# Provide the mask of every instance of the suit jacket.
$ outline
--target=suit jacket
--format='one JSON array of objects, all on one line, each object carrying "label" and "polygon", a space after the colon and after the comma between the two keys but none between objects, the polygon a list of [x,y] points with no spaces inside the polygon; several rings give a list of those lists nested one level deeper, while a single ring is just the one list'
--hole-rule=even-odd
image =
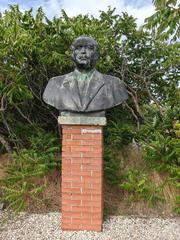
[{"label": "suit jacket", "polygon": [[113,107],[117,105],[122,103],[123,101],[127,99],[128,95],[123,83],[119,78],[108,75],[102,74],[96,70],[93,70],[92,75],[91,73],[91,78],[88,82],[88,86],[86,88],[86,92],[80,92],[78,87],[77,74],[77,70],[69,73],[68,74],[51,78],[47,85],[43,95],[43,100],[48,104],[53,106],[61,111],[80,112],[92,112],[105,110]]}]

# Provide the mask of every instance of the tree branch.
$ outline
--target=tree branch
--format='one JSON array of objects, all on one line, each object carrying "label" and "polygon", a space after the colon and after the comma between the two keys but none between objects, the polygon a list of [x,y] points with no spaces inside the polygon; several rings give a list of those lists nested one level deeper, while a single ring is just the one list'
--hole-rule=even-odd
[{"label": "tree branch", "polygon": [[125,106],[129,109],[136,120],[138,129],[139,131],[140,124],[138,116],[135,114],[135,112],[132,107],[131,107],[126,103],[128,102],[123,103],[125,104]]}]

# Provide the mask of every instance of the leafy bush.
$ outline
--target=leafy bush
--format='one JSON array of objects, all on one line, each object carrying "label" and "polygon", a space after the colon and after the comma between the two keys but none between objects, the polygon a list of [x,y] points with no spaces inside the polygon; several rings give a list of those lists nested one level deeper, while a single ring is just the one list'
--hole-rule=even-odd
[{"label": "leafy bush", "polygon": [[180,196],[177,196],[176,198],[175,205],[174,209],[177,214],[180,214]]},{"label": "leafy bush", "polygon": [[119,152],[118,152],[110,147],[106,146],[105,148],[104,157],[104,169],[105,177],[108,182],[113,185],[118,185],[122,178],[121,172],[122,166],[122,160],[119,155]]},{"label": "leafy bush", "polygon": [[[120,121],[114,122],[115,121],[111,121],[108,125],[107,130],[106,128],[105,139],[107,145],[111,145],[111,146],[120,150],[122,148],[128,146],[131,142],[132,144],[133,134],[133,128],[131,125],[124,123]],[[107,135],[107,139],[106,137]]]},{"label": "leafy bush", "polygon": [[20,211],[24,209],[28,206],[30,200],[40,201],[40,194],[43,190],[45,183],[38,183],[37,177],[42,177],[46,175],[50,169],[52,169],[55,167],[60,167],[60,162],[56,155],[59,151],[59,144],[54,136],[50,133],[46,133],[42,130],[38,129],[36,136],[31,136],[30,141],[30,149],[17,149],[17,152],[14,151],[12,155],[13,162],[6,165],[3,170],[8,174],[4,179],[1,179],[1,190],[3,194],[3,201],[7,202],[8,207],[14,208],[16,211]]},{"label": "leafy bush", "polygon": [[145,153],[144,158],[149,161],[153,163],[168,164],[176,164],[180,163],[180,143],[179,139],[172,138],[169,136],[164,136],[158,132],[155,132],[154,135],[155,140],[152,141],[146,144],[144,144],[144,149]]},{"label": "leafy bush", "polygon": [[[141,136],[142,140],[143,150],[144,159],[148,161],[151,165],[157,169],[167,171],[174,176],[178,173],[177,169],[180,162],[180,140],[178,135],[179,131],[178,125],[179,126],[177,118],[179,117],[176,105],[175,107],[171,108],[168,107],[164,108],[164,112],[163,117],[159,115],[155,112],[154,117],[152,113],[151,115],[152,121],[147,121],[141,131]],[[146,136],[147,133],[147,138]]]},{"label": "leafy bush", "polygon": [[149,181],[147,173],[141,172],[137,170],[129,170],[124,176],[124,178],[121,184],[119,184],[120,187],[128,192],[132,194],[130,200],[133,201],[138,201],[142,200],[147,201],[150,203],[154,203],[158,201],[163,201],[163,198],[161,193],[163,189],[162,186],[157,187],[150,181]]}]

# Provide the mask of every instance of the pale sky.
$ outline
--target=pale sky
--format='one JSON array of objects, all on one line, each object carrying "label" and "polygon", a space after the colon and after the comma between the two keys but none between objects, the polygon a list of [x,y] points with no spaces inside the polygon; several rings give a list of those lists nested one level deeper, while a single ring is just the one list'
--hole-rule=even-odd
[{"label": "pale sky", "polygon": [[19,4],[21,10],[28,10],[31,6],[35,11],[38,7],[42,6],[45,13],[46,13],[47,17],[51,19],[51,18],[55,16],[57,17],[61,15],[61,9],[64,9],[69,16],[75,16],[79,14],[87,14],[92,15],[98,17],[100,10],[106,11],[108,8],[108,6],[115,7],[116,9],[116,13],[120,14],[122,12],[126,12],[131,15],[137,18],[137,24],[142,25],[145,18],[150,16],[154,13],[155,9],[152,3],[152,0],[28,0],[0,0],[0,11],[2,12],[7,9],[9,4]]}]

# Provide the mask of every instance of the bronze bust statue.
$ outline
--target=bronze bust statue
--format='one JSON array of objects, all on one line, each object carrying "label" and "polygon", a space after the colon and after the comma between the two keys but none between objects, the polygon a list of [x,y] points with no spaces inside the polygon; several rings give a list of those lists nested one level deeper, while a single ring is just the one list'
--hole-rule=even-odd
[{"label": "bronze bust statue", "polygon": [[51,78],[47,85],[43,95],[43,99],[46,103],[55,107],[60,111],[60,115],[64,115],[68,114],[72,115],[81,114],[89,116],[104,116],[105,110],[113,107],[120,104],[127,99],[128,96],[127,91],[123,83],[119,78],[108,75],[102,74],[95,69],[96,60],[97,62],[99,55],[99,48],[97,42],[93,38],[86,36],[80,36],[74,40],[71,47],[73,54],[73,58],[76,64],[76,67],[74,71],[64,75]]}]

